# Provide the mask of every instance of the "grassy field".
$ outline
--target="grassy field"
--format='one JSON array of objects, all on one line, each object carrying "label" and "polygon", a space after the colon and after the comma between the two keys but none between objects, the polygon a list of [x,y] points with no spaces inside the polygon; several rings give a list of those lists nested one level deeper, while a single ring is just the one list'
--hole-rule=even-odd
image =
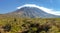
[{"label": "grassy field", "polygon": [[0,33],[60,33],[60,18],[25,18],[13,17],[8,17],[0,16]]}]

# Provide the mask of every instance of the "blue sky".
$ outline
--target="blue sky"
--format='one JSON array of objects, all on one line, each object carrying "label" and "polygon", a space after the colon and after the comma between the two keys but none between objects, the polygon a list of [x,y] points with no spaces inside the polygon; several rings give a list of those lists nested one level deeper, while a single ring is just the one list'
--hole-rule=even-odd
[{"label": "blue sky", "polygon": [[53,9],[59,11],[60,11],[60,0],[0,0],[0,14],[8,13],[9,12],[14,12],[12,11],[16,10],[16,8],[25,4],[36,4],[36,5],[48,8]]}]

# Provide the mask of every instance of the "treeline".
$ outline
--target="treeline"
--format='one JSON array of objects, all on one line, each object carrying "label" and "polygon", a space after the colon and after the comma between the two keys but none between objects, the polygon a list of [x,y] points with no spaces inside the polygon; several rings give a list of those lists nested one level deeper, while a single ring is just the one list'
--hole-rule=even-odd
[{"label": "treeline", "polygon": [[0,20],[0,33],[60,33],[60,18],[25,18],[13,17],[1,17]]}]

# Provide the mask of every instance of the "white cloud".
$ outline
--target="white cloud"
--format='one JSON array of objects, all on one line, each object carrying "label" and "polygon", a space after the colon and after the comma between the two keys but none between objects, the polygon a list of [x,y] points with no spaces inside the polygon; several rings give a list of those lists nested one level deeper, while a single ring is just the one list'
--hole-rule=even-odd
[{"label": "white cloud", "polygon": [[23,7],[35,7],[40,9],[44,11],[45,12],[56,15],[60,15],[60,11],[55,11],[55,10],[44,7],[38,6],[34,4],[27,4],[23,5],[16,8],[19,9]]}]

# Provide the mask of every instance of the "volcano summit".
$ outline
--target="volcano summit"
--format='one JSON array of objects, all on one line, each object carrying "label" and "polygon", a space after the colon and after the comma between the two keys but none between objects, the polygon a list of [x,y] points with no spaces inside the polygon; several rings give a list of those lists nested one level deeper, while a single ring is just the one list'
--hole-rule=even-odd
[{"label": "volcano summit", "polygon": [[60,16],[55,15],[45,12],[43,12],[45,11],[40,9],[36,7],[34,7],[25,6],[21,8],[20,8],[13,12],[9,13],[6,14],[13,16],[23,17],[36,18],[53,18],[60,17]]}]

